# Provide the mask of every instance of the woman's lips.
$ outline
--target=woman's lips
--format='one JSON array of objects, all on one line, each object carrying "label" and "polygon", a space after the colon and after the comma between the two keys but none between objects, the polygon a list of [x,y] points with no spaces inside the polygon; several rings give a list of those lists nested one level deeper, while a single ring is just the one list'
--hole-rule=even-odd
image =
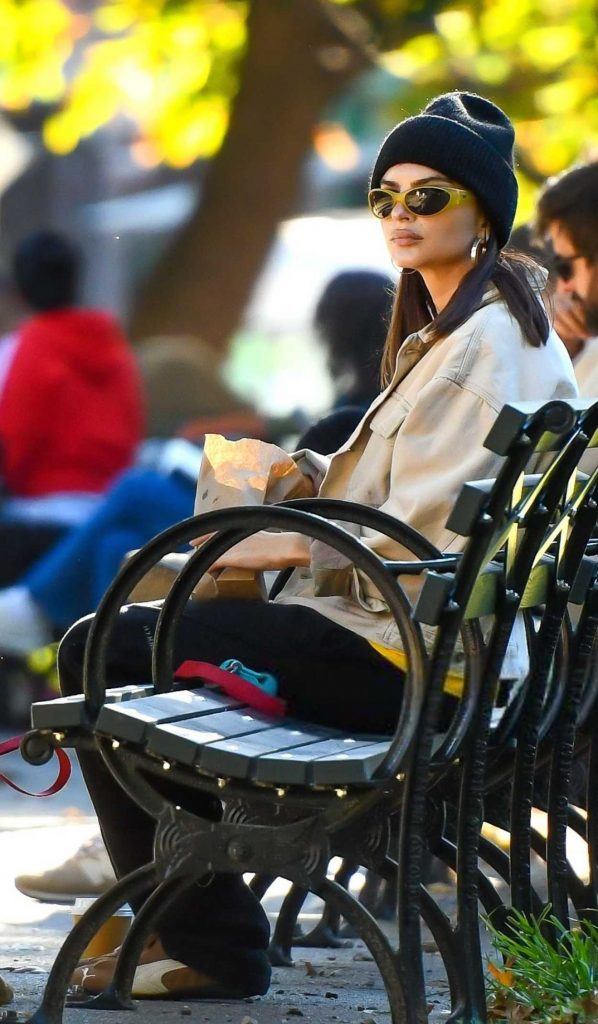
[{"label": "woman's lips", "polygon": [[394,232],[390,239],[396,244],[400,246],[410,246],[421,240],[421,236],[419,236],[410,232]]}]

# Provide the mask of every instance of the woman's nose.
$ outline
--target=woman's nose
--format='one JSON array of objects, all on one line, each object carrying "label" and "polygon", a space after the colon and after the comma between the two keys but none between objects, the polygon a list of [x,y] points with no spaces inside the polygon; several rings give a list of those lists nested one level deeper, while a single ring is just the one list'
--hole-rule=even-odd
[{"label": "woman's nose", "polygon": [[400,220],[407,219],[407,220],[411,219],[414,215],[407,209],[401,201],[398,201],[393,208],[392,213],[392,218]]},{"label": "woman's nose", "polygon": [[556,284],[556,292],[562,294],[567,295],[571,295],[575,294],[575,285],[573,279],[565,280],[559,277]]}]

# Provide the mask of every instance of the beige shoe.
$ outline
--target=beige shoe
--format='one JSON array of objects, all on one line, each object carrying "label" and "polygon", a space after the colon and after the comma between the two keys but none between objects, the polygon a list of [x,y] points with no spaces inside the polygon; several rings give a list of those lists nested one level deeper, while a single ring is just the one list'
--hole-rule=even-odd
[{"label": "beige shoe", "polygon": [[9,985],[0,977],[0,1005],[5,1005],[13,1000],[14,996],[14,993],[10,985]]},{"label": "beige shoe", "polygon": [[[131,995],[136,998],[157,999],[218,998],[235,998],[235,994],[224,989],[222,985],[203,973],[169,957],[157,936],[152,936],[142,951],[134,976]],[[119,948],[112,953],[80,961],[72,976],[69,997],[78,1000],[103,992],[112,982],[118,959]]]},{"label": "beige shoe", "polygon": [[78,849],[74,855],[61,865],[37,875],[20,875],[15,878],[15,886],[23,894],[40,901],[61,904],[71,904],[79,897],[97,897],[107,891],[115,882],[116,878],[101,836],[98,834]]}]

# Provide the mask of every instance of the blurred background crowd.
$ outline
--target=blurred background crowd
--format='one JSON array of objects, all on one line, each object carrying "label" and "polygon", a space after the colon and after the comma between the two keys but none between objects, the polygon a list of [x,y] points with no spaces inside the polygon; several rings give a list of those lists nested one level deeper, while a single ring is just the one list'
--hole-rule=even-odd
[{"label": "blurred background crowd", "polygon": [[[93,609],[127,551],[191,511],[204,433],[262,437],[289,448],[331,409],[347,408],[346,432],[377,391],[377,362],[395,273],[366,205],[367,178],[380,137],[404,115],[418,111],[432,95],[452,87],[482,92],[500,104],[515,122],[520,193],[517,245],[533,247],[550,270],[551,254],[530,236],[538,191],[549,177],[598,155],[598,16],[592,0],[481,0],[477,3],[395,0],[161,0],[0,0],[0,720],[0,725],[23,722],[31,699],[54,691],[55,641],[75,619]],[[571,307],[568,311],[572,350],[589,335]],[[337,447],[315,430],[312,445]]]}]

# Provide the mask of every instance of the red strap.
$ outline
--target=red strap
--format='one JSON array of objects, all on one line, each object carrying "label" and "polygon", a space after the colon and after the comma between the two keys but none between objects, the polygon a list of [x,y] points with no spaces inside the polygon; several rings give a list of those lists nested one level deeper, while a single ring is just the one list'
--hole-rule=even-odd
[{"label": "red strap", "polygon": [[[0,781],[6,784],[23,795],[34,797],[48,797],[60,791],[66,784],[70,777],[72,769],[70,759],[64,750],[58,748],[53,751],[58,759],[59,767],[58,774],[53,784],[45,790],[39,793],[33,793],[20,787],[0,771]],[[0,743],[0,756],[13,752],[19,749],[22,736],[16,736]]]},{"label": "red strap", "polygon": [[283,718],[286,712],[286,702],[279,698],[265,693],[256,686],[234,673],[220,668],[210,663],[186,660],[176,671],[174,676],[175,680],[196,679],[216,685],[229,695],[268,716],[275,718]]}]

